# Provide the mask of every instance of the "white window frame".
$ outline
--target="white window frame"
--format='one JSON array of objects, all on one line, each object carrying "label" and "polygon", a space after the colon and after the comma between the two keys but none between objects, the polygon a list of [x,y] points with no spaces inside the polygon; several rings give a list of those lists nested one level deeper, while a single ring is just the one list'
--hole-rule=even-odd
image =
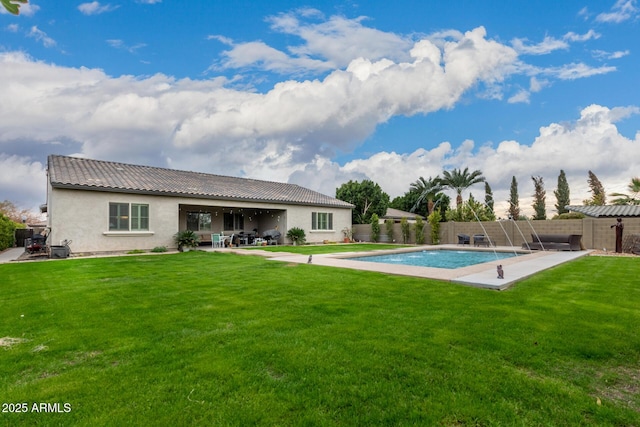
[{"label": "white window frame", "polygon": [[333,212],[312,212],[312,228],[311,226],[312,231],[333,231]]},{"label": "white window frame", "polygon": [[[115,202],[109,202],[108,221],[108,229],[110,233],[137,232],[145,232],[149,231],[149,205],[141,203]],[[112,207],[117,205],[116,215],[112,215]],[[146,210],[146,215],[141,214],[142,210]],[[126,210],[122,209],[126,206]]]}]

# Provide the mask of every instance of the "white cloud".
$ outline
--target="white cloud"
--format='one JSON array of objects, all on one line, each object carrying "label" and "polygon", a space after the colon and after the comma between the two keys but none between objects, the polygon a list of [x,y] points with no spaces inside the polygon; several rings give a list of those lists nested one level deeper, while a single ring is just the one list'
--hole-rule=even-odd
[{"label": "white cloud", "polygon": [[578,12],[578,16],[583,18],[585,21],[589,19],[591,15],[591,14],[588,9],[589,8],[585,6]]},{"label": "white cloud", "polygon": [[533,93],[539,92],[540,91],[545,87],[549,86],[549,84],[550,84],[548,80],[540,80],[535,77],[535,76],[530,78],[530,86],[529,90]]},{"label": "white cloud", "polygon": [[96,15],[112,11],[120,7],[109,4],[103,5],[96,1],[92,1],[94,2],[83,3],[78,6],[78,10],[85,15]]},{"label": "white cloud", "polygon": [[562,39],[567,40],[573,42],[584,42],[593,39],[599,39],[601,36],[601,34],[597,33],[593,30],[589,30],[587,33],[583,34],[582,35],[571,32],[567,33]]},{"label": "white cloud", "polygon": [[225,59],[214,64],[215,69],[255,67],[278,73],[301,73],[308,72],[319,73],[338,68],[345,68],[354,58],[363,57],[375,62],[386,57],[395,61],[404,61],[410,59],[407,53],[414,42],[403,37],[363,26],[364,17],[349,19],[339,16],[334,16],[316,23],[308,23],[305,19],[323,18],[318,10],[307,8],[267,18],[273,31],[298,37],[303,42],[288,47],[286,52],[269,46],[261,41],[255,41],[236,43],[224,36],[209,36],[208,39],[215,39],[233,48],[222,53]]},{"label": "white cloud", "polygon": [[591,52],[595,58],[605,60],[615,59],[619,59],[629,55],[630,51],[629,50],[621,51],[610,52],[599,50],[595,50]]},{"label": "white cloud", "polygon": [[508,99],[508,103],[529,103],[530,101],[530,92],[524,89],[522,89]]},{"label": "white cloud", "polygon": [[48,48],[56,46],[56,41],[49,37],[45,32],[41,30],[36,26],[32,26],[27,36],[35,39],[40,42],[42,42],[44,46]]},{"label": "white cloud", "polygon": [[262,42],[249,42],[247,43],[234,44],[232,49],[223,52],[222,56],[226,57],[213,69],[258,67],[263,70],[284,74],[303,74],[309,71],[322,72],[335,68],[333,64],[324,61],[312,59],[307,57],[292,57],[285,53],[269,46]]},{"label": "white cloud", "polygon": [[598,14],[595,19],[599,22],[614,23],[620,23],[637,17],[639,11],[636,0],[617,0],[613,7],[611,8],[611,12],[603,13]]},{"label": "white cloud", "polygon": [[596,75],[605,74],[616,71],[616,67],[611,66],[593,67],[583,63],[572,63],[574,64],[569,64],[559,67],[552,67],[542,70],[541,74],[555,77],[564,80],[571,80],[589,77]]},{"label": "white cloud", "polygon": [[511,42],[514,49],[520,54],[539,55],[544,55],[559,49],[565,50],[569,48],[569,44],[563,40],[559,40],[549,36],[545,36],[544,40],[538,44],[528,45],[525,43],[529,40],[525,39],[515,38]]},{"label": "white cloud", "polygon": [[[326,188],[337,186],[359,173],[378,183],[392,198],[404,194],[420,176],[426,177],[440,175],[444,169],[468,167],[481,170],[492,187],[498,215],[504,216],[507,209],[511,179],[514,175],[518,182],[521,210],[528,215],[532,214],[533,185],[530,176],[543,176],[547,193],[547,215],[552,216],[556,200],[553,195],[560,169],[565,170],[570,186],[572,203],[579,204],[588,197],[587,170],[593,170],[602,182],[607,192],[623,191],[632,176],[637,176],[637,160],[640,156],[640,131],[633,140],[625,137],[616,129],[615,123],[631,115],[640,114],[640,107],[607,108],[597,105],[592,105],[583,109],[578,120],[562,124],[552,123],[540,129],[540,134],[533,142],[503,141],[496,146],[486,145],[476,148],[474,142],[467,140],[455,149],[448,141],[431,150],[419,149],[411,153],[381,152],[364,159],[354,160],[342,166],[325,162],[316,162],[307,166],[297,177],[297,181],[306,185],[317,185],[316,177],[322,177],[322,185]],[[484,199],[484,188],[478,184],[464,193],[466,198],[471,191],[477,199]],[[337,178],[331,181],[331,174]]]},{"label": "white cloud", "polygon": [[601,35],[593,30],[589,30],[586,34],[579,34],[572,32],[566,33],[560,40],[550,36],[545,36],[542,42],[535,44],[528,44],[528,39],[514,38],[511,42],[513,47],[519,54],[536,55],[545,55],[557,50],[568,50],[570,46],[569,42],[585,42],[593,39],[597,39],[601,37]]},{"label": "white cloud", "polygon": [[144,43],[139,43],[132,46],[129,46],[125,44],[122,40],[118,39],[110,39],[105,42],[110,46],[117,49],[120,49],[128,51],[130,53],[136,53],[138,49],[148,46]]},{"label": "white cloud", "polygon": [[0,200],[9,200],[13,202],[18,206],[37,212],[39,204],[46,203],[43,183],[46,183],[46,168],[41,162],[33,160],[25,156],[9,155],[4,153],[0,153]]},{"label": "white cloud", "polygon": [[18,24],[10,24],[5,27],[6,31],[14,33],[16,33],[19,29],[20,28]]}]

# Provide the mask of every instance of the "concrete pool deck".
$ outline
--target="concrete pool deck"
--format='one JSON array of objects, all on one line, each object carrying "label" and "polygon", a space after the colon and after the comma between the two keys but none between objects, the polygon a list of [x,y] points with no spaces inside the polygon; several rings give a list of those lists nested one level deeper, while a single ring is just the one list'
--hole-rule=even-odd
[{"label": "concrete pool deck", "polygon": [[[458,245],[440,245],[436,246],[421,246],[391,250],[385,250],[365,252],[353,252],[313,255],[311,264],[326,266],[378,272],[382,273],[448,281],[465,285],[496,290],[505,290],[517,282],[539,272],[590,254],[589,250],[568,252],[560,251],[537,251],[530,253],[522,253],[520,248],[504,247],[495,247],[497,252],[511,252],[518,251],[519,256],[484,263],[456,269],[450,269],[379,263],[353,260],[348,258],[360,256],[427,250],[473,250],[493,252],[494,249],[462,247]],[[272,260],[291,263],[307,263],[310,256],[283,252],[270,252],[257,250],[245,251],[238,250],[237,253],[243,252],[247,254],[262,255],[268,257]],[[496,270],[497,264],[503,264],[504,279],[498,279]]]}]

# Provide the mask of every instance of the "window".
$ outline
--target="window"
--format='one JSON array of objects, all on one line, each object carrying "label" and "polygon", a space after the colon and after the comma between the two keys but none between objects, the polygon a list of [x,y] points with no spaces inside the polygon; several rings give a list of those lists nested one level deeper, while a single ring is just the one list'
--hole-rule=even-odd
[{"label": "window", "polygon": [[149,204],[109,203],[109,231],[144,231],[149,230]]},{"label": "window", "polygon": [[321,212],[312,212],[312,230],[333,230],[333,213]]},{"label": "window", "polygon": [[187,230],[196,231],[211,231],[211,224],[212,222],[211,213],[207,212],[187,212]]},{"label": "window", "polygon": [[143,204],[131,204],[131,230],[137,230],[135,231],[144,230],[149,230],[149,205]]},{"label": "window", "polygon": [[244,230],[244,217],[242,214],[238,214],[224,213],[224,220],[223,224],[224,226],[224,230],[232,231],[235,230]]}]

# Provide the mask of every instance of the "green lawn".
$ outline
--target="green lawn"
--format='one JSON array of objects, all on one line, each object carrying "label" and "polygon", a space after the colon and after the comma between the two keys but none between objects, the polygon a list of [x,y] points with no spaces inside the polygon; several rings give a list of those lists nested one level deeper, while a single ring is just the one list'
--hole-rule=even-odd
[{"label": "green lawn", "polygon": [[535,276],[502,293],[441,282],[304,264],[296,265],[225,253],[188,252],[184,253],[0,265],[0,336],[26,340],[0,349],[0,397],[3,404],[27,403],[30,411],[35,403],[70,404],[69,413],[0,413],[0,425],[84,425],[88,426],[151,425],[327,425],[560,426],[581,425],[604,426],[640,425],[640,288],[637,258],[586,257]]}]

